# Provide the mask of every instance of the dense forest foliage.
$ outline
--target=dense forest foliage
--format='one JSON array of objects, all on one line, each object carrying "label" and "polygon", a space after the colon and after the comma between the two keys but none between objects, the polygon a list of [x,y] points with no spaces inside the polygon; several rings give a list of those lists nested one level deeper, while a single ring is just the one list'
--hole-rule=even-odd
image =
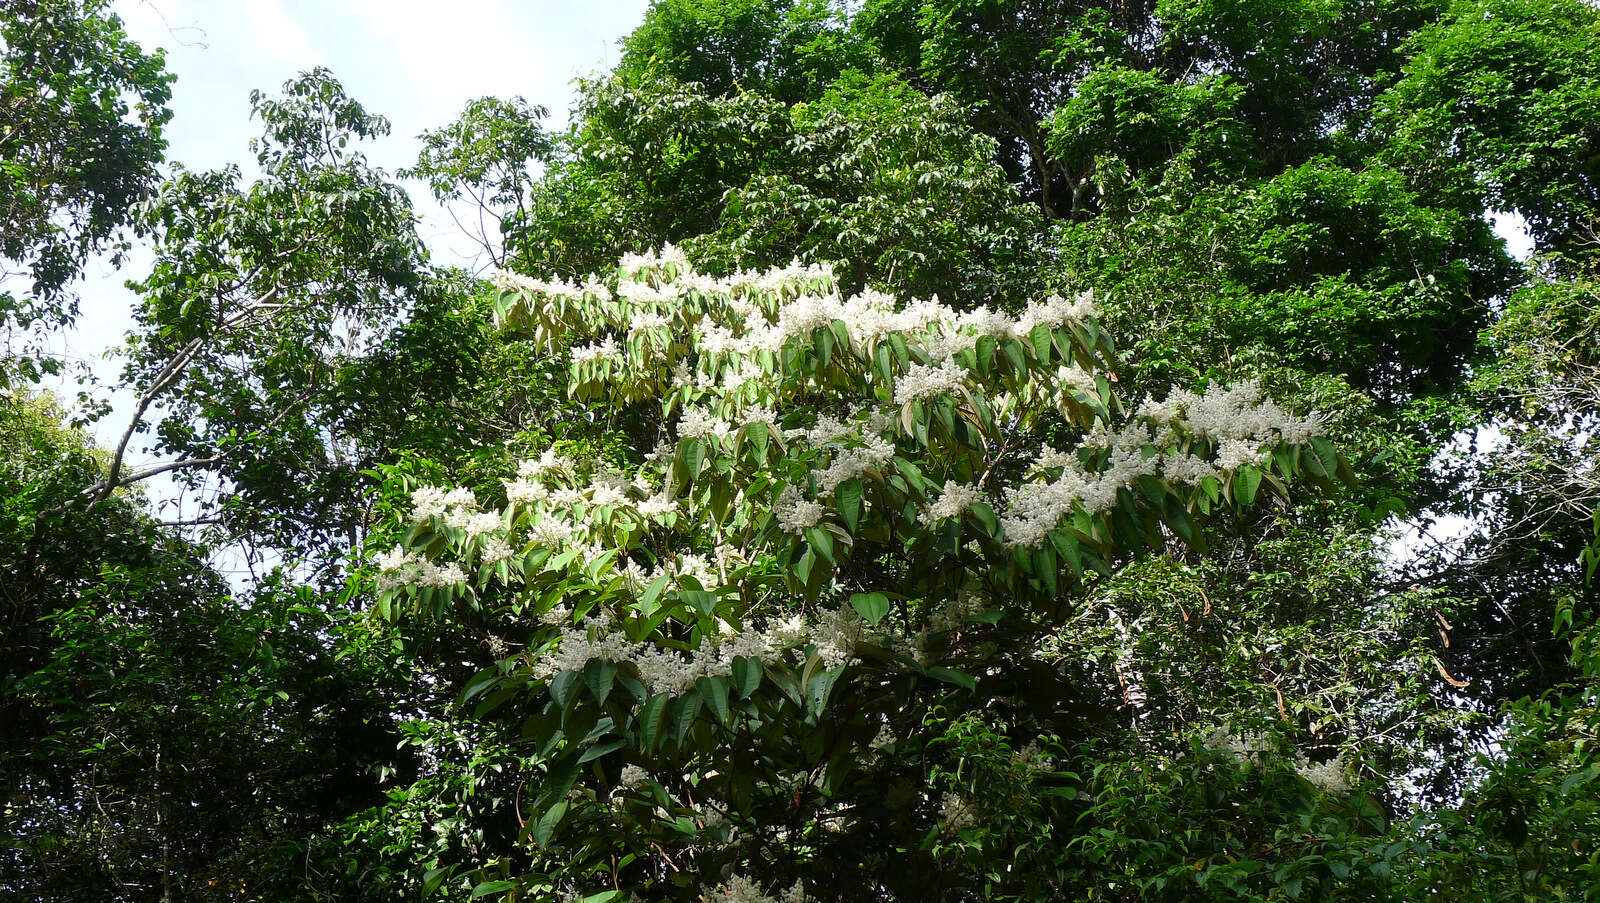
[{"label": "dense forest foliage", "polygon": [[[654,0],[612,70],[581,82],[569,128],[523,97],[483,98],[424,136],[415,165],[390,174],[363,155],[390,127],[320,68],[253,97],[255,167],[198,171],[165,159],[171,82],[162,53],[131,42],[104,0],[10,0],[0,13],[0,896],[21,900],[963,901],[968,900],[1600,900],[1600,8],[1578,0]],[[125,274],[137,305],[119,386],[136,400],[114,446],[87,437],[106,404],[65,405],[39,384],[69,370],[49,349],[79,316],[75,289],[89,261],[137,246],[154,262]],[[404,183],[486,224],[478,272],[431,263]],[[176,523],[146,498],[156,476],[204,492]],[[1533,255],[1513,258],[1490,222],[1512,213],[1527,224]],[[259,565],[252,580],[225,579],[218,555]],[[165,457],[134,467],[135,440]]]}]

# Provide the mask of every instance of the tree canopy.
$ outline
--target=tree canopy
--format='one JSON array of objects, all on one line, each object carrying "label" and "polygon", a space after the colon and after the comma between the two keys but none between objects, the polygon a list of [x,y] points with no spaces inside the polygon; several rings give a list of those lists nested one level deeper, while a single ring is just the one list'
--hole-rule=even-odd
[{"label": "tree canopy", "polygon": [[[1600,257],[1596,257],[1600,12],[1581,0],[1151,0],[655,0],[610,71],[583,78],[567,127],[535,99],[483,97],[421,137],[416,164],[391,175],[365,156],[390,128],[322,68],[252,96],[259,177],[162,161],[170,75],[98,2],[34,2],[1,9],[0,194],[7,373],[32,378],[56,367],[17,335],[72,323],[71,284],[88,259],[137,238],[153,263],[128,275],[137,325],[121,353],[134,411],[101,450],[51,397],[12,380],[0,403],[0,726],[0,891],[21,899],[769,901],[1596,899],[1600,866],[1596,578],[1600,578]],[[448,205],[488,266],[472,273],[430,261],[401,176]],[[1490,221],[1511,213],[1528,223],[1533,257],[1514,259]],[[200,498],[172,516],[143,495],[161,474]],[[144,433],[161,460],[134,466],[127,452]]]}]

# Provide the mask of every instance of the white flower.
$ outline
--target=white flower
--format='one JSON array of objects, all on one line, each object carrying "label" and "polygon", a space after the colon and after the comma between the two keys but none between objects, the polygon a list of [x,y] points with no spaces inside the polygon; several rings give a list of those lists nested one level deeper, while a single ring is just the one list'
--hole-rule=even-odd
[{"label": "white flower", "polygon": [[1264,734],[1257,732],[1237,732],[1228,726],[1221,726],[1211,731],[1201,742],[1206,749],[1228,753],[1237,758],[1250,758],[1261,754],[1269,748],[1268,738]]},{"label": "white flower", "polygon": [[932,361],[942,363],[949,360],[958,354],[973,349],[980,335],[972,333],[938,333],[926,341],[924,348]]},{"label": "white flower", "polygon": [[977,813],[974,807],[956,793],[945,793],[941,802],[941,820],[950,831],[958,831],[973,825],[977,819]]},{"label": "white flower", "polygon": [[779,898],[770,897],[764,894],[757,884],[741,876],[733,875],[728,879],[725,889],[708,887],[702,889],[702,897],[705,903],[806,903],[807,898],[804,892],[803,883],[797,882]]},{"label": "white flower", "polygon": [[993,311],[986,307],[981,307],[963,314],[958,320],[958,328],[972,330],[980,335],[989,335],[997,338],[1015,338],[1019,335],[1016,322],[1001,312]]},{"label": "white flower", "polygon": [[974,486],[969,484],[947,483],[943,489],[939,499],[919,514],[919,522],[929,526],[945,519],[958,516],[974,503],[982,499],[982,493]]},{"label": "white flower", "polygon": [[704,407],[689,407],[684,410],[679,420],[678,429],[681,438],[713,437],[724,438],[732,433],[732,425],[725,420],[712,416]]},{"label": "white flower", "polygon": [[786,487],[780,494],[774,512],[779,521],[780,528],[786,532],[796,534],[803,532],[805,528],[814,526],[821,521],[825,510],[821,504],[806,499],[797,488],[791,485]]},{"label": "white flower", "polygon": [[1056,376],[1061,387],[1066,390],[1076,390],[1092,398],[1098,398],[1098,387],[1092,374],[1082,368],[1062,366],[1058,368]]},{"label": "white flower", "polygon": [[407,566],[415,564],[417,560],[417,556],[404,550],[400,545],[396,545],[391,552],[378,554],[376,562],[380,569],[386,571],[398,571]]},{"label": "white flower", "polygon": [[515,480],[504,482],[508,502],[537,502],[547,500],[550,494],[549,490],[541,484],[520,478]]},{"label": "white flower", "polygon": [[846,607],[826,612],[812,633],[811,639],[825,667],[832,669],[845,664],[853,654],[855,646],[861,641],[867,626],[853,608]]},{"label": "white flower", "polygon": [[458,508],[450,511],[446,518],[446,526],[463,530],[469,538],[497,531],[503,526],[502,515],[497,512],[474,513]]},{"label": "white flower", "polygon": [[953,360],[947,360],[935,368],[914,363],[895,384],[894,403],[902,405],[914,399],[944,394],[963,386],[967,372]]},{"label": "white flower", "polygon": [[832,493],[847,480],[875,472],[893,458],[894,448],[890,443],[876,435],[869,435],[861,439],[860,446],[840,449],[829,466],[818,472],[819,493],[825,496]]},{"label": "white flower", "polygon": [[574,469],[575,465],[571,459],[557,453],[551,448],[542,453],[538,459],[531,459],[523,461],[519,466],[519,476],[524,479],[532,480],[553,472],[569,472]]},{"label": "white flower", "polygon": [[1215,465],[1217,469],[1227,472],[1235,471],[1244,466],[1256,466],[1264,463],[1268,456],[1265,452],[1245,441],[1227,439],[1222,441]]},{"label": "white flower", "polygon": [[841,440],[853,434],[853,426],[828,415],[820,415],[814,427],[807,429],[786,431],[786,436],[792,437],[803,435],[810,444],[817,447],[833,442]]},{"label": "white flower", "polygon": [[378,554],[376,563],[380,569],[376,582],[378,590],[383,591],[414,584],[419,580],[421,559],[414,553],[409,553],[397,544],[391,552]]},{"label": "white flower", "polygon": [[1164,475],[1172,482],[1189,485],[1197,485],[1208,477],[1220,477],[1217,468],[1209,462],[1195,456],[1183,454],[1175,454],[1164,457],[1162,467]]},{"label": "white flower", "polygon": [[650,780],[649,771],[637,765],[629,764],[624,766],[618,779],[618,785],[627,789],[636,789]]},{"label": "white flower", "polygon": [[485,563],[496,563],[510,558],[513,553],[511,546],[503,539],[499,537],[491,537],[484,542],[480,552],[480,560]]},{"label": "white flower", "polygon": [[767,635],[772,645],[777,648],[786,648],[798,645],[807,641],[808,637],[807,629],[803,618],[797,615],[793,615],[768,626]]},{"label": "white flower", "polygon": [[796,299],[779,310],[778,329],[786,338],[809,337],[815,329],[828,326],[836,319],[841,319],[844,313],[840,300],[837,296],[822,297],[807,295]]},{"label": "white flower", "polygon": [[422,486],[412,492],[411,497],[413,509],[412,515],[413,519],[419,521],[434,517],[442,516],[445,512],[447,504],[445,490],[440,487],[432,486]]},{"label": "white flower", "polygon": [[571,350],[571,359],[574,364],[583,364],[603,358],[613,358],[619,355],[619,348],[614,338],[609,336],[601,341],[580,346],[574,346]]},{"label": "white flower", "polygon": [[1092,292],[1085,292],[1077,296],[1073,301],[1069,302],[1058,295],[1052,295],[1043,302],[1030,303],[1018,321],[1017,329],[1018,335],[1026,335],[1039,325],[1058,326],[1073,320],[1081,320],[1095,315]]},{"label": "white flower", "polygon": [[660,518],[677,511],[677,505],[676,500],[663,493],[645,498],[636,503],[636,509],[642,518]]},{"label": "white flower", "polygon": [[1312,763],[1301,754],[1296,765],[1296,770],[1302,777],[1323,793],[1332,796],[1344,796],[1351,792],[1346,778],[1342,757],[1338,757],[1326,763]]},{"label": "white flower", "polygon": [[629,332],[630,336],[649,330],[667,327],[669,322],[666,316],[655,311],[645,310],[634,313],[629,322]]},{"label": "white flower", "polygon": [[425,560],[420,563],[419,584],[426,587],[441,588],[465,583],[467,579],[465,572],[457,565],[452,563],[439,567]]}]

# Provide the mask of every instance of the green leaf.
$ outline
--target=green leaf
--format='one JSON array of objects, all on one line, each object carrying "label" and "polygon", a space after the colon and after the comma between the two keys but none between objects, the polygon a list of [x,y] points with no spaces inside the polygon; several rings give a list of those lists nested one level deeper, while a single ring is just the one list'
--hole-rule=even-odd
[{"label": "green leaf", "polygon": [[872,626],[876,626],[888,612],[890,607],[890,600],[883,593],[869,593],[867,594],[855,594],[850,597],[850,602],[853,608]]},{"label": "green leaf", "polygon": [[672,578],[668,575],[662,575],[652,581],[641,596],[638,606],[639,613],[647,618],[655,611],[655,606],[662,593]]},{"label": "green leaf", "polygon": [[805,527],[805,536],[812,549],[820,560],[831,566],[834,561],[832,536],[827,530],[819,526]]},{"label": "green leaf", "polygon": [[729,687],[728,680],[720,676],[707,676],[698,678],[696,685],[706,706],[722,725],[728,722]]},{"label": "green leaf", "polygon": [[703,703],[703,698],[698,690],[692,690],[674,703],[673,734],[675,742],[681,743],[701,710]]},{"label": "green leaf", "polygon": [[617,740],[590,747],[577,759],[580,765],[609,754],[625,746],[625,741]]},{"label": "green leaf", "polygon": [[739,698],[744,699],[749,697],[758,689],[762,679],[764,668],[762,663],[759,659],[742,656],[736,656],[732,664],[733,688],[737,691]]},{"label": "green leaf", "polygon": [[714,593],[701,590],[681,590],[678,595],[681,600],[703,616],[710,617],[713,613],[718,598]]},{"label": "green leaf", "polygon": [[[481,883],[473,888],[469,899],[476,899],[491,894],[504,892],[517,888],[517,882],[513,880],[497,880]],[[541,845],[548,841],[548,830],[544,839],[539,841]],[[561,803],[561,815],[565,814],[565,803]],[[552,830],[555,825],[551,825]],[[536,827],[536,836],[538,831]]]},{"label": "green leaf", "polygon": [[424,873],[422,894],[425,898],[430,895],[448,878],[452,869],[449,865],[430,869]]},{"label": "green leaf", "polygon": [[706,453],[706,445],[704,440],[699,438],[689,438],[682,440],[679,449],[679,460],[682,470],[681,474],[682,482],[686,484],[698,477],[704,464]]},{"label": "green leaf", "polygon": [[671,697],[664,693],[658,693],[648,700],[637,716],[640,735],[640,747],[648,752],[652,750],[663,737],[667,721],[668,709]]},{"label": "green leaf", "polygon": [[832,690],[841,672],[840,669],[820,669],[807,680],[805,688],[806,705],[809,714],[813,716],[819,716],[823,713]]},{"label": "green leaf", "polygon": [[1262,479],[1262,472],[1254,466],[1247,465],[1240,468],[1235,474],[1233,481],[1233,486],[1235,497],[1241,507],[1250,507],[1254,502],[1255,496]]},{"label": "green leaf", "polygon": [[[542,847],[548,846],[557,828],[571,805],[564,799],[557,802],[543,813],[536,823],[532,831],[532,836],[536,843]],[[478,896],[478,891],[482,886],[473,892],[474,897]]]},{"label": "green leaf", "polygon": [[599,704],[603,705],[611,692],[617,672],[617,666],[612,661],[605,659],[591,659],[585,665],[583,671],[583,677],[589,689]]},{"label": "green leaf", "polygon": [[499,681],[501,675],[498,667],[491,667],[479,671],[469,681],[460,696],[459,703],[464,704],[491,687]]},{"label": "green leaf", "polygon": [[1052,543],[1073,572],[1074,576],[1081,579],[1083,572],[1083,564],[1078,539],[1074,534],[1066,530],[1052,530],[1049,535]]},{"label": "green leaf", "polygon": [[836,499],[841,520],[849,531],[854,533],[861,514],[863,485],[860,478],[852,478],[839,485],[836,491]]},{"label": "green leaf", "polygon": [[976,684],[974,677],[947,667],[938,666],[927,669],[927,674],[945,682],[960,686],[970,691],[975,690]]},{"label": "green leaf", "polygon": [[581,676],[578,671],[568,670],[555,675],[550,681],[549,690],[551,696],[561,708],[568,709],[574,698],[574,694]]}]

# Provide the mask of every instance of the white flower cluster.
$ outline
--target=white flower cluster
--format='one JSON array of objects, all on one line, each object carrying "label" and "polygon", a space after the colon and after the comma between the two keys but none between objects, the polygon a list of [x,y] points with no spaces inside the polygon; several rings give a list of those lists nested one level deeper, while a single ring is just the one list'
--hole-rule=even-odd
[{"label": "white flower cluster", "polygon": [[623,766],[618,779],[618,785],[627,789],[636,789],[650,780],[649,771],[637,765],[630,764]]},{"label": "white flower cluster", "polygon": [[798,881],[787,890],[776,896],[768,896],[762,892],[759,885],[741,876],[732,875],[724,886],[716,887],[707,887],[702,889],[702,897],[705,903],[807,903],[808,898],[804,890],[803,882]]},{"label": "white flower cluster", "polygon": [[1247,759],[1259,756],[1271,748],[1267,737],[1264,733],[1250,731],[1240,732],[1227,725],[1222,725],[1212,730],[1202,741],[1203,747],[1210,750],[1228,753],[1236,758]]},{"label": "white flower cluster", "polygon": [[467,575],[458,565],[449,563],[441,565],[396,546],[391,552],[379,554],[376,560],[380,570],[377,581],[377,588],[382,591],[408,586],[439,588],[462,584],[467,581]]},{"label": "white flower cluster", "polygon": [[501,513],[480,511],[475,496],[470,490],[458,488],[447,491],[437,486],[422,486],[411,493],[413,505],[412,517],[414,521],[419,522],[433,518],[442,519],[447,526],[463,530],[470,538],[492,532],[502,528]]},{"label": "white flower cluster", "polygon": [[1249,381],[1231,386],[1213,386],[1202,395],[1186,390],[1175,390],[1162,402],[1146,401],[1137,410],[1137,415],[1159,424],[1182,428],[1188,435],[1221,443],[1244,443],[1252,448],[1275,443],[1303,444],[1321,433],[1321,418],[1315,414],[1306,418],[1296,418],[1264,396],[1258,382]]},{"label": "white flower cluster", "polygon": [[601,359],[616,358],[619,354],[620,349],[613,337],[607,336],[603,340],[586,345],[574,346],[571,350],[571,359],[574,364],[582,364]]},{"label": "white flower cluster", "polygon": [[973,805],[958,794],[946,792],[943,797],[941,803],[940,819],[949,831],[959,831],[972,826],[977,822],[977,810]]},{"label": "white flower cluster", "polygon": [[914,364],[895,383],[894,403],[903,405],[913,400],[949,393],[963,387],[966,381],[966,372],[954,359],[947,359],[937,366]]},{"label": "white flower cluster", "polygon": [[816,526],[822,519],[825,508],[819,503],[805,498],[803,493],[795,486],[791,485],[786,487],[781,491],[774,509],[774,513],[782,530],[793,534],[799,534],[809,527]]},{"label": "white flower cluster", "polygon": [[1297,759],[1296,768],[1299,775],[1323,793],[1337,797],[1348,795],[1350,788],[1346,778],[1345,766],[1341,757],[1320,764],[1311,762],[1302,755]]},{"label": "white flower cluster", "polygon": [[687,259],[681,250],[668,242],[658,252],[650,251],[642,254],[636,253],[624,254],[619,265],[622,270],[629,273],[636,273],[641,270],[655,268],[668,264],[685,267]]},{"label": "white flower cluster", "polygon": [[[660,377],[654,370],[662,361],[622,361],[613,336],[632,335],[648,329],[687,330],[682,338],[700,354],[705,369],[692,384],[700,389],[719,384],[731,393],[757,375],[749,361],[760,352],[776,352],[793,339],[808,343],[816,330],[839,322],[861,350],[869,352],[888,336],[899,334],[918,356],[918,368],[899,392],[902,401],[953,389],[962,382],[951,356],[971,348],[982,335],[1002,339],[1023,338],[1040,325],[1054,327],[1094,315],[1092,299],[1087,293],[1069,301],[1058,296],[1030,304],[1017,318],[987,308],[961,313],[933,299],[914,300],[897,310],[893,297],[871,290],[846,298],[836,293],[834,276],[826,267],[804,267],[797,263],[763,273],[741,272],[720,280],[697,273],[678,250],[669,246],[658,254],[630,255],[622,260],[615,302],[588,286],[530,280],[510,274],[500,275],[501,287],[522,293],[524,307],[544,326],[541,333],[554,352],[559,339],[588,336],[593,340],[569,349],[575,363],[615,357],[625,365],[615,378]],[[628,367],[649,367],[651,372],[632,373]],[[669,280],[664,267],[669,263],[674,271]]]},{"label": "white flower cluster", "polygon": [[734,427],[729,421],[711,415],[704,407],[688,407],[683,411],[678,424],[678,433],[681,438],[726,438],[733,433]]},{"label": "white flower cluster", "polygon": [[604,470],[596,471],[586,485],[573,485],[578,468],[575,462],[548,449],[540,458],[526,461],[520,465],[518,478],[504,483],[508,502],[530,505],[541,514],[531,530],[543,546],[588,545],[586,527],[581,526],[578,513],[601,507],[631,511],[645,519],[658,519],[678,511],[677,503],[663,488],[659,489],[643,478],[630,480],[622,474]]},{"label": "white flower cluster", "polygon": [[495,273],[496,286],[504,290],[511,290],[548,297],[559,297],[580,298],[586,295],[608,302],[611,298],[611,292],[604,284],[592,279],[582,285],[567,281],[559,280],[553,281],[533,279],[511,272],[502,270]]},{"label": "white flower cluster", "polygon": [[958,517],[974,503],[982,500],[982,492],[970,484],[947,483],[944,487],[938,500],[920,513],[918,521],[928,526],[948,518]]},{"label": "white flower cluster", "polygon": [[412,519],[418,522],[436,517],[443,517],[453,511],[474,511],[478,508],[475,496],[470,489],[459,488],[448,490],[435,486],[424,486],[412,491],[411,498],[413,508]]},{"label": "white flower cluster", "polygon": [[702,589],[724,585],[733,570],[749,565],[750,559],[742,549],[726,544],[718,544],[712,557],[692,552],[663,557],[653,569],[647,569],[637,562],[629,562],[622,571],[624,579],[634,592],[641,592],[658,578],[667,577],[678,587],[686,586],[684,578],[692,578],[694,585]]},{"label": "white flower cluster", "polygon": [[[1226,753],[1240,760],[1258,760],[1272,748],[1265,734],[1257,732],[1237,732],[1225,725],[1213,729],[1202,741],[1203,748]],[[1350,788],[1342,755],[1323,763],[1314,763],[1302,753],[1297,753],[1294,762],[1296,772],[1320,792],[1336,797],[1348,795]]]},{"label": "white flower cluster", "polygon": [[[1226,480],[1241,467],[1262,465],[1268,460],[1270,448],[1281,442],[1303,442],[1320,433],[1318,417],[1296,419],[1262,396],[1256,384],[1215,388],[1201,396],[1176,391],[1165,403],[1145,402],[1137,411],[1136,418],[1114,433],[1100,424],[1083,439],[1084,448],[1106,451],[1108,459],[1103,469],[1085,470],[1077,456],[1043,448],[1032,472],[1045,475],[1059,468],[1059,475],[1044,482],[1025,483],[1010,494],[1007,509],[1000,519],[1008,544],[1034,547],[1077,508],[1094,515],[1114,506],[1118,492],[1142,476],[1154,476],[1174,485],[1197,485],[1207,478]],[[1185,438],[1219,444],[1214,460],[1171,447]]]},{"label": "white flower cluster", "polygon": [[[822,414],[813,427],[791,429],[784,432],[785,439],[803,441],[811,447],[829,451],[829,464],[815,471],[819,499],[832,495],[840,485],[851,479],[879,472],[894,456],[895,448],[892,442],[882,436],[883,428],[892,429],[893,419],[881,420],[870,415],[859,433],[857,423],[844,421]],[[805,521],[814,513],[819,520],[824,509],[819,503],[815,508],[805,507],[800,517],[792,517],[798,505],[807,504],[796,490],[779,498],[779,507],[786,512],[779,521]]]},{"label": "white flower cluster", "polygon": [[562,625],[557,648],[546,653],[535,667],[535,676],[546,679],[564,671],[581,670],[591,659],[633,663],[650,692],[678,695],[689,691],[701,676],[731,676],[734,659],[741,657],[767,660],[788,650],[810,645],[828,669],[846,664],[866,632],[865,624],[853,610],[846,608],[827,612],[813,625],[796,615],[769,625],[766,630],[729,631],[717,637],[704,639],[699,647],[685,653],[663,648],[649,642],[634,642],[612,624],[608,615],[575,625]]}]

